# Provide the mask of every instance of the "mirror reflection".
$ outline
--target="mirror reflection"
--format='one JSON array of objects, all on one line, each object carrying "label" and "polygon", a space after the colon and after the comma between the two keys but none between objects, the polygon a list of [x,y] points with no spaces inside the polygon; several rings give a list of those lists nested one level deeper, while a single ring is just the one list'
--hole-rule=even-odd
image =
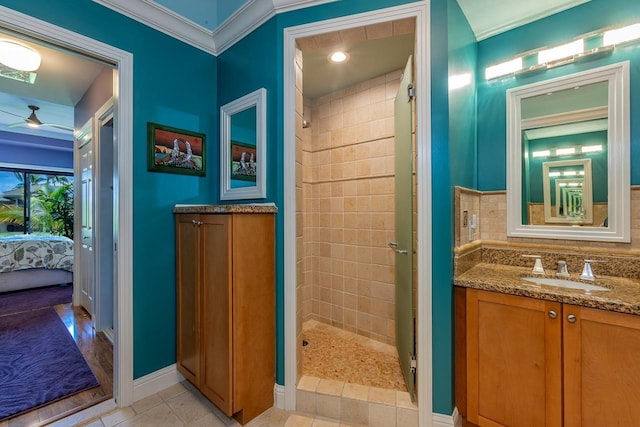
[{"label": "mirror reflection", "polygon": [[237,188],[255,186],[257,173],[258,162],[256,146],[256,106],[241,111],[230,115],[231,141],[231,178],[230,182],[231,188]]},{"label": "mirror reflection", "polygon": [[607,222],[608,201],[608,80],[521,99],[522,158],[522,174],[523,193],[522,225],[562,225],[601,226]]},{"label": "mirror reflection", "polygon": [[558,161],[543,163],[544,217],[540,220],[535,221],[536,215],[532,215],[532,222],[536,223],[553,224],[553,223],[587,225],[592,224],[594,215],[592,199],[592,163],[590,158],[580,160]]}]

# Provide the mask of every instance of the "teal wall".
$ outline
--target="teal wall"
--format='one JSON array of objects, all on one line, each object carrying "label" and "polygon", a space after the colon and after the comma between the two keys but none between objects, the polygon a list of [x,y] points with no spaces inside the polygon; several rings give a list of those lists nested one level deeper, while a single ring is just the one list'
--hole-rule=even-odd
[{"label": "teal wall", "polygon": [[[217,150],[218,130],[216,104],[217,63],[214,57],[103,7],[89,0],[54,0],[27,2],[20,0],[4,0],[2,5],[130,52],[134,54],[133,143],[133,259],[134,378],[137,378],[175,363],[175,247],[172,208],[175,203],[212,203],[218,188],[217,166],[209,156]],[[208,136],[207,176],[203,178],[146,171],[147,152],[146,125],[148,121],[203,133]]]},{"label": "teal wall", "polygon": [[[488,82],[484,80],[484,71],[487,66],[507,60],[525,52],[546,46],[558,45],[569,41],[578,36],[609,26],[621,26],[631,24],[640,20],[640,2],[625,0],[594,0],[574,8],[482,41],[478,45],[477,117],[478,159],[478,189],[485,191],[506,189],[506,90],[515,87],[618,62],[630,60],[631,118],[634,112],[640,111],[640,42],[617,47],[612,55],[597,59],[558,67],[536,75],[519,78],[508,78],[498,79]],[[631,120],[631,184],[640,184],[640,141],[640,121]]]},{"label": "teal wall", "polygon": [[456,76],[467,74],[471,74],[471,83],[465,87],[449,90],[449,121],[451,154],[450,159],[452,184],[473,189],[477,188],[476,97],[477,42],[465,16],[455,0],[448,0],[449,7],[448,50],[448,76]]},{"label": "teal wall", "polygon": [[[6,0],[3,5],[128,51],[134,53],[134,237],[134,377],[139,377],[175,363],[175,257],[172,206],[177,203],[219,203],[219,161],[218,110],[221,105],[261,87],[267,88],[267,150],[268,154],[267,199],[282,208],[284,201],[283,152],[283,30],[289,27],[409,3],[405,0],[357,0],[341,1],[277,15],[216,58],[193,48],[87,0],[35,2],[29,3],[18,0]],[[474,67],[475,47],[469,40],[469,28],[454,0],[431,0],[431,7],[431,81],[432,176],[433,230],[433,324],[434,412],[451,414],[453,406],[452,199],[452,181],[474,186],[474,126],[468,124],[459,132],[455,128],[456,142],[450,146],[450,127],[456,127],[457,120],[450,121],[449,111],[472,118],[469,98],[472,88],[449,105],[448,78],[450,72]],[[146,125],[148,121],[205,133],[207,137],[207,176],[203,178],[147,172],[146,166]],[[284,340],[283,217],[278,214],[276,240],[277,262],[277,383],[284,384]],[[459,166],[453,174],[450,163],[454,154]],[[449,36],[453,58],[449,65]]]},{"label": "teal wall", "polygon": [[[218,96],[219,106],[260,87],[265,87],[268,93],[267,148],[269,155],[269,175],[267,181],[267,201],[273,201],[282,209],[284,201],[283,160],[284,153],[283,140],[283,30],[289,27],[398,5],[411,2],[395,0],[352,0],[336,2],[277,15],[245,38],[218,56]],[[452,387],[453,380],[452,363],[452,261],[451,190],[449,182],[449,123],[447,109],[448,98],[447,87],[447,51],[444,47],[447,43],[447,0],[433,0],[432,5],[437,12],[432,19],[433,36],[430,41],[435,53],[432,63],[433,100],[432,129],[434,165],[433,182],[440,182],[433,194],[434,239],[437,247],[434,253],[433,268],[434,294],[433,321],[436,326],[434,334],[434,411],[451,414],[453,408]],[[283,218],[280,213],[277,217],[276,245],[277,259],[276,277],[277,351],[277,383],[284,384],[284,256],[283,252],[284,230]]]}]

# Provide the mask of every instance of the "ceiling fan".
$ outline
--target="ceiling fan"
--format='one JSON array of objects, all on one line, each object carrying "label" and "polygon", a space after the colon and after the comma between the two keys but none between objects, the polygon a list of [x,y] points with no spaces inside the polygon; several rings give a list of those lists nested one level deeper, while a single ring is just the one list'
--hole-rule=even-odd
[{"label": "ceiling fan", "polygon": [[28,105],[28,107],[31,111],[31,114],[26,118],[20,115],[3,110],[0,110],[1,112],[22,118],[19,122],[7,125],[10,128],[19,126],[26,125],[32,128],[38,128],[41,126],[45,126],[52,127],[63,130],[73,132],[74,129],[71,127],[59,124],[48,123],[44,123],[37,117],[36,112],[40,107],[33,105]]}]

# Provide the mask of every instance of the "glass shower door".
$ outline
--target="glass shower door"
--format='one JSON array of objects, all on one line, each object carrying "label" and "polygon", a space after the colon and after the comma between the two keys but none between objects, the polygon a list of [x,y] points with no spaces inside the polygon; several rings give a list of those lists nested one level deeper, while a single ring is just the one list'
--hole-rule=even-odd
[{"label": "glass shower door", "polygon": [[413,98],[412,94],[413,88],[412,57],[409,57],[395,101],[395,225],[396,241],[389,244],[395,252],[396,328],[396,344],[406,385],[412,399],[415,400],[415,327],[413,303],[413,222],[413,135],[412,116]]}]

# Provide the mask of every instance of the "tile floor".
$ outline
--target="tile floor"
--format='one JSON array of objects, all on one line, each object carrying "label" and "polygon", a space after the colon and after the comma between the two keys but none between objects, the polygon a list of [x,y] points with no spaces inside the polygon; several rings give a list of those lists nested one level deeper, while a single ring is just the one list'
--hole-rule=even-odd
[{"label": "tile floor", "polygon": [[407,391],[399,362],[396,347],[314,320],[306,320],[303,325],[303,338],[309,344],[303,347],[303,353],[302,370],[304,375],[362,385],[401,391]]},{"label": "tile floor", "polygon": [[[200,426],[223,427],[240,427],[239,423],[223,414],[189,383],[183,382],[137,402],[130,407],[117,409],[104,414],[94,419],[77,424],[72,417],[57,422],[51,427],[68,427],[72,426],[93,427],[192,427]],[[361,427],[356,424],[350,423],[342,423],[338,420],[296,412],[289,412],[276,408],[271,408],[245,425],[247,427]]]},{"label": "tile floor", "polygon": [[[307,321],[304,326],[305,332],[316,331],[307,335],[311,342],[306,350],[303,366],[304,374],[297,387],[297,412],[289,412],[276,408],[271,408],[247,424],[246,427],[403,427],[418,427],[417,407],[410,399],[403,382],[394,347],[314,321]],[[53,427],[81,426],[86,427],[174,427],[211,426],[215,427],[240,426],[235,420],[226,416],[189,383],[185,381],[135,403],[130,407],[112,410],[87,422],[76,422],[73,416],[55,423]],[[322,356],[323,361],[314,357],[308,358],[311,352]],[[357,363],[352,362],[357,354]]]}]

